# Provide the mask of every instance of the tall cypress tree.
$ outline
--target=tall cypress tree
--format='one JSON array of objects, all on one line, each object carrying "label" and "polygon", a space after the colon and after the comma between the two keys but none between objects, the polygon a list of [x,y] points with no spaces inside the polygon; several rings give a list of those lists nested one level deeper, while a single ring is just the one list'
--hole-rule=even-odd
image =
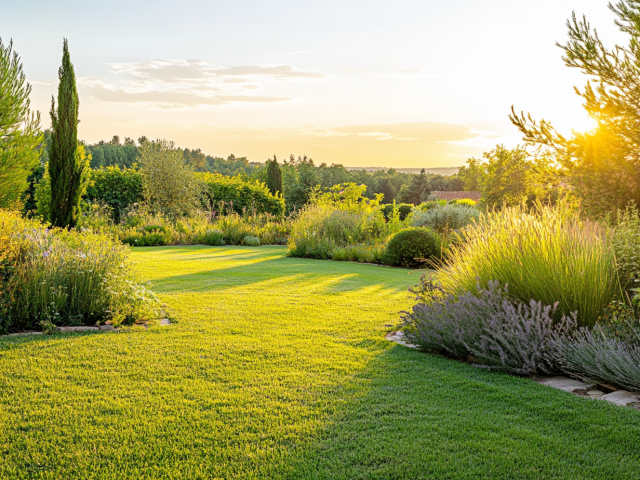
[{"label": "tall cypress tree", "polygon": [[71,228],[75,226],[78,214],[82,191],[83,178],[86,174],[86,161],[78,152],[78,141],[77,137],[79,105],[74,69],[70,59],[67,40],[64,39],[62,64],[58,73],[59,77],[58,102],[57,109],[53,98],[50,112],[52,124],[51,140],[49,156],[49,172],[51,184],[51,222],[54,227]]},{"label": "tall cypress tree", "polygon": [[267,186],[274,196],[278,192],[282,193],[283,189],[282,180],[282,172],[279,166],[275,154],[273,160],[266,160],[267,176]]}]

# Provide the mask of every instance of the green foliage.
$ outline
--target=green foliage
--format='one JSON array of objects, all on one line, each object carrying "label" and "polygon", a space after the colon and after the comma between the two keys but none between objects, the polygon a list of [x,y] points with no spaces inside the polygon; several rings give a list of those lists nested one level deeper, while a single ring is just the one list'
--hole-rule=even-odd
[{"label": "green foliage", "polygon": [[0,211],[0,236],[5,242],[0,253],[10,270],[10,275],[4,275],[4,283],[0,297],[0,320],[0,331],[17,331],[36,328],[43,322],[47,325],[91,325],[108,321],[114,324],[150,319],[158,314],[158,301],[146,288],[134,282],[127,260],[130,251],[111,236],[85,231],[49,230],[37,222],[18,219],[14,214]]},{"label": "green foliage", "polygon": [[398,213],[400,221],[404,221],[411,213],[413,209],[413,204],[400,204],[396,205],[392,204],[387,204],[382,207],[381,211],[384,215],[385,221],[389,221],[393,214],[394,208],[397,208]]},{"label": "green foliage", "polygon": [[385,249],[384,245],[378,244],[360,244],[358,245],[348,245],[344,247],[337,247],[332,250],[332,260],[337,261],[347,261],[365,263],[383,264]]},{"label": "green foliage", "polygon": [[614,234],[612,238],[612,242],[616,258],[616,262],[622,285],[627,290],[631,288],[640,286],[640,216],[636,207],[628,207],[626,210],[618,212],[618,221],[615,227]]},{"label": "green foliage", "polygon": [[53,226],[64,228],[75,227],[80,211],[80,202],[86,188],[88,174],[90,167],[90,159],[86,156],[83,148],[79,149],[77,134],[79,107],[79,102],[73,66],[70,59],[67,40],[64,39],[62,65],[59,70],[58,106],[57,111],[53,97],[50,113],[52,125],[51,140],[49,155],[49,172],[51,187],[51,210],[49,214],[50,220]]},{"label": "green foliage", "polygon": [[396,266],[415,267],[425,266],[425,261],[434,261],[440,258],[442,250],[442,240],[436,232],[425,228],[416,228],[415,227],[401,230],[391,237],[387,244],[383,260],[385,264]]},{"label": "green foliage", "polygon": [[419,175],[414,175],[412,179],[411,183],[401,196],[401,202],[417,205],[427,199],[431,191],[430,188],[429,181],[424,169],[422,169]]},{"label": "green foliage", "polygon": [[154,141],[145,141],[139,146],[140,158],[140,172],[142,176],[142,185],[145,199],[148,205],[153,211],[175,217],[179,217],[193,212],[198,206],[201,193],[200,184],[194,175],[193,167],[184,161],[182,150],[176,148],[173,142],[162,139]]},{"label": "green foliage", "polygon": [[242,176],[230,177],[218,174],[204,173],[196,173],[197,179],[204,185],[203,190],[207,206],[210,210],[221,214],[235,212],[239,214],[248,213],[267,213],[273,215],[283,215],[285,210],[285,203],[283,197],[278,193],[274,196],[264,183],[248,180]]},{"label": "green foliage", "polygon": [[33,169],[27,178],[27,188],[23,193],[21,199],[23,203],[23,213],[25,216],[30,218],[34,216],[37,210],[37,203],[35,193],[38,185],[42,180],[44,175],[45,169],[44,165],[41,164]]},{"label": "green foliage", "polygon": [[116,223],[120,221],[120,212],[124,210],[132,205],[143,201],[143,190],[142,175],[135,165],[131,168],[112,166],[91,171],[91,182],[87,189],[86,196],[87,201],[94,203],[101,203],[105,204],[112,209]]},{"label": "green foliage", "polygon": [[283,190],[282,172],[277,162],[275,154],[273,160],[267,160],[266,165],[266,173],[267,179],[266,183],[272,195],[282,194]]},{"label": "green foliage", "polygon": [[485,172],[485,168],[481,161],[474,158],[467,159],[467,165],[462,166],[459,170],[457,176],[463,183],[465,191],[480,191],[481,189],[483,179]]},{"label": "green foliage", "polygon": [[22,194],[27,187],[27,178],[38,163],[39,156],[38,149],[44,140],[40,130],[40,117],[39,112],[33,113],[29,110],[30,104],[29,96],[31,92],[31,85],[26,80],[18,54],[14,51],[12,41],[5,47],[0,38],[0,208],[11,206],[20,200]]},{"label": "green foliage", "polygon": [[596,215],[604,215],[609,212],[625,208],[629,202],[640,205],[640,85],[640,21],[640,5],[637,0],[623,0],[609,6],[617,17],[615,23],[622,33],[629,36],[629,44],[607,49],[585,18],[578,22],[575,15],[567,23],[569,40],[563,48],[565,66],[578,69],[591,78],[583,90],[574,89],[584,100],[584,109],[597,123],[597,129],[588,133],[574,133],[571,138],[566,138],[557,132],[548,121],[542,119],[539,123],[523,113],[518,116],[512,106],[511,122],[523,133],[525,142],[536,150],[551,156],[560,166],[559,177],[571,185],[587,212]]},{"label": "green foliage", "polygon": [[593,326],[605,306],[621,296],[621,292],[609,230],[598,222],[580,220],[578,213],[568,212],[563,206],[551,207],[538,204],[532,212],[520,207],[510,207],[501,211],[481,215],[477,223],[468,226],[464,231],[464,241],[451,245],[446,265],[439,270],[438,277],[446,293],[459,297],[469,291],[475,294],[481,289],[487,289],[490,281],[497,280],[502,288],[507,284],[510,297],[526,303],[533,299],[547,305],[553,305],[558,301],[558,314],[567,316],[576,311],[580,325]]},{"label": "green foliage", "polygon": [[260,240],[257,236],[247,235],[249,236],[245,236],[242,240],[242,244],[246,246],[260,246]]},{"label": "green foliage", "polygon": [[207,245],[216,246],[221,246],[225,244],[224,236],[225,236],[223,231],[218,229],[210,229],[206,231],[203,239],[203,243]]},{"label": "green foliage", "polygon": [[118,136],[114,136],[111,141],[107,142],[101,141],[92,145],[86,145],[87,152],[91,155],[91,167],[94,169],[104,168],[112,166],[116,166],[122,168],[133,168],[138,161],[139,153],[134,140],[127,137],[122,145]]},{"label": "green foliage", "polygon": [[486,162],[483,166],[486,172],[482,178],[482,203],[490,207],[515,206],[526,200],[530,200],[530,188],[529,173],[531,169],[531,164],[525,151],[517,147],[510,150],[501,145],[497,145],[495,149],[484,154]]},{"label": "green foliage", "polygon": [[[50,173],[50,166],[48,162],[44,167],[44,172],[41,181],[35,185],[34,192],[34,197],[36,204],[36,214],[44,221],[48,223],[54,223],[51,214],[53,210],[52,183]],[[91,171],[88,167],[90,160],[85,154],[84,146],[81,143],[76,150],[76,165],[83,165],[82,172],[81,183],[78,192],[82,196],[86,193],[91,181]],[[74,213],[75,223],[77,226],[81,209],[79,204]]]},{"label": "green foliage", "polygon": [[480,215],[480,211],[476,208],[467,204],[457,203],[450,203],[445,205],[438,205],[425,211],[417,210],[414,214],[412,221],[412,226],[423,227],[427,227],[435,231],[446,239],[455,231],[459,230],[473,222]]}]

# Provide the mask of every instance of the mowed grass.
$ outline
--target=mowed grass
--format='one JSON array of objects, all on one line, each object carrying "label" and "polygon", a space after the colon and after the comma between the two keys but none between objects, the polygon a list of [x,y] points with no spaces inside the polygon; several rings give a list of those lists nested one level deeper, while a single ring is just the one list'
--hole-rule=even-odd
[{"label": "mowed grass", "polygon": [[0,339],[0,479],[469,479],[640,478],[640,413],[544,387],[525,379],[498,374],[416,351],[383,340],[387,324],[398,322],[398,312],[412,305],[405,287],[418,279],[406,270],[347,263],[287,258],[283,247],[167,247],[134,249],[133,256],[142,277],[151,280],[156,291],[173,312],[177,323],[168,327],[134,328],[122,332]]}]

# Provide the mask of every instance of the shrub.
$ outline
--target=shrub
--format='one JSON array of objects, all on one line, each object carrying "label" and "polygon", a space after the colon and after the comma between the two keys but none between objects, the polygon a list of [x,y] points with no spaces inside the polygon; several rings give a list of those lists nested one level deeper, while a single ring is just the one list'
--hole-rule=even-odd
[{"label": "shrub", "polygon": [[608,338],[597,326],[593,331],[583,327],[573,334],[559,335],[555,343],[557,361],[561,369],[567,373],[581,375],[613,383],[634,390],[640,389],[640,344],[631,345],[616,338]]},{"label": "shrub", "polygon": [[258,237],[249,235],[250,236],[245,236],[242,241],[242,244],[248,246],[260,246],[260,240]]},{"label": "shrub", "polygon": [[265,184],[261,182],[250,181],[241,176],[231,177],[219,174],[205,173],[196,173],[196,178],[201,182],[206,201],[206,206],[210,211],[214,211],[219,215],[235,213],[240,214],[257,214],[266,213],[277,216],[282,216],[285,211],[285,205],[284,198],[279,194],[273,195]]},{"label": "shrub", "polygon": [[225,244],[224,238],[224,234],[221,230],[217,229],[208,229],[204,237],[203,243],[214,246],[221,246]]},{"label": "shrub", "polygon": [[87,189],[86,196],[86,200],[91,203],[97,203],[106,205],[112,209],[113,214],[113,218],[116,223],[120,222],[120,213],[132,205],[143,201],[142,173],[134,166],[128,169],[125,167],[121,169],[114,165],[104,168],[95,169],[91,173],[91,182]]},{"label": "shrub", "polygon": [[481,215],[477,223],[464,228],[465,241],[450,247],[446,263],[439,271],[438,278],[446,292],[458,297],[470,292],[478,294],[480,289],[487,289],[489,281],[497,280],[501,286],[508,285],[510,296],[522,302],[528,302],[533,299],[547,305],[558,303],[557,315],[561,317],[577,310],[580,326],[592,326],[605,307],[620,296],[621,292],[615,267],[615,260],[610,238],[610,231],[602,224],[590,221],[581,221],[577,214],[564,212],[561,207],[538,206],[535,211],[525,211],[523,207],[510,207],[498,212]]},{"label": "shrub", "polygon": [[414,207],[410,204],[387,204],[382,207],[381,210],[384,216],[385,221],[389,221],[393,214],[394,207],[396,207],[398,212],[399,218],[400,221],[404,221],[412,211]]},{"label": "shrub", "polygon": [[86,231],[48,230],[36,222],[20,223],[3,212],[0,224],[11,224],[13,231],[9,236],[12,252],[10,269],[11,274],[5,276],[2,300],[5,304],[0,310],[5,312],[0,319],[0,331],[17,331],[37,327],[43,323],[59,325],[79,324],[90,325],[109,320],[114,324],[149,319],[157,315],[158,300],[144,287],[135,283],[127,262],[129,250],[110,236]]},{"label": "shrub", "polygon": [[480,211],[475,207],[463,204],[450,204],[452,203],[443,206],[439,205],[426,211],[416,211],[413,216],[412,225],[419,227],[427,227],[437,232],[441,235],[446,238],[454,231],[458,230],[470,224],[479,217]]},{"label": "shrub", "polygon": [[365,263],[375,263],[379,264],[383,262],[385,247],[382,245],[377,244],[373,245],[359,244],[361,245],[350,245],[343,247],[337,247],[332,250],[332,259],[336,261],[349,261]]},{"label": "shrub", "polygon": [[526,304],[511,300],[497,282],[489,282],[489,289],[480,289],[477,296],[467,292],[458,298],[444,293],[434,297],[430,301],[416,305],[410,313],[406,312],[403,319],[408,337],[428,349],[442,351],[462,357],[473,356],[475,362],[501,370],[521,374],[552,373],[556,368],[554,341],[555,335],[569,332],[575,324],[575,318],[563,316],[559,322],[555,322],[552,315],[554,307],[546,306],[533,300]]},{"label": "shrub", "polygon": [[461,205],[476,206],[477,202],[473,200],[469,199],[455,199],[450,201],[449,200],[448,204],[453,205]]},{"label": "shrub", "polygon": [[441,255],[442,243],[440,236],[436,232],[423,228],[408,228],[398,232],[389,240],[384,257],[384,263],[390,265],[399,266],[416,267],[421,265],[424,261],[436,259]]},{"label": "shrub", "polygon": [[145,141],[139,146],[140,158],[140,170],[144,195],[146,201],[153,211],[163,213],[172,217],[178,217],[193,212],[198,205],[200,194],[200,185],[195,178],[192,165],[185,162],[182,150],[175,147],[173,143],[162,139],[153,142]]}]

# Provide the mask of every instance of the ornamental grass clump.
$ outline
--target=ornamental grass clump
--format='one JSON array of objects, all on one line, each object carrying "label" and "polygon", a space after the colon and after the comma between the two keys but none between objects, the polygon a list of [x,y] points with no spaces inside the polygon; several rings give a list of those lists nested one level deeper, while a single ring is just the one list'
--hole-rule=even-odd
[{"label": "ornamental grass clump", "polygon": [[12,246],[10,255],[5,256],[0,304],[0,330],[5,332],[38,329],[46,325],[93,325],[110,321],[113,325],[150,320],[159,316],[159,302],[152,292],[134,280],[127,261],[129,249],[111,236],[87,231],[50,230],[33,221],[18,221],[10,215],[0,211],[0,224],[9,225],[12,231],[5,237]]},{"label": "ornamental grass clump", "polygon": [[477,286],[479,292],[476,296],[468,292],[458,297],[444,293],[437,286],[426,303],[420,303],[404,314],[405,331],[411,340],[427,349],[444,352],[465,358],[470,355],[474,357],[474,362],[498,370],[521,374],[531,374],[550,373],[557,370],[554,348],[555,335],[567,333],[575,326],[575,316],[563,317],[557,322],[553,317],[556,306],[547,306],[533,300],[527,303],[515,301],[509,297],[507,289],[502,289],[497,282],[491,281],[486,290]]},{"label": "ornamental grass clump", "polygon": [[523,207],[513,207],[481,215],[477,222],[462,230],[463,242],[455,242],[450,247],[445,265],[438,271],[438,278],[445,292],[460,297],[469,292],[477,295],[481,289],[487,289],[490,282],[495,280],[502,286],[508,285],[509,296],[527,304],[532,299],[546,305],[558,304],[556,314],[557,318],[576,312],[580,326],[593,326],[604,308],[621,295],[610,231],[604,224],[588,220],[581,220],[577,214],[568,212],[561,207],[538,206],[533,210],[527,210]]}]

